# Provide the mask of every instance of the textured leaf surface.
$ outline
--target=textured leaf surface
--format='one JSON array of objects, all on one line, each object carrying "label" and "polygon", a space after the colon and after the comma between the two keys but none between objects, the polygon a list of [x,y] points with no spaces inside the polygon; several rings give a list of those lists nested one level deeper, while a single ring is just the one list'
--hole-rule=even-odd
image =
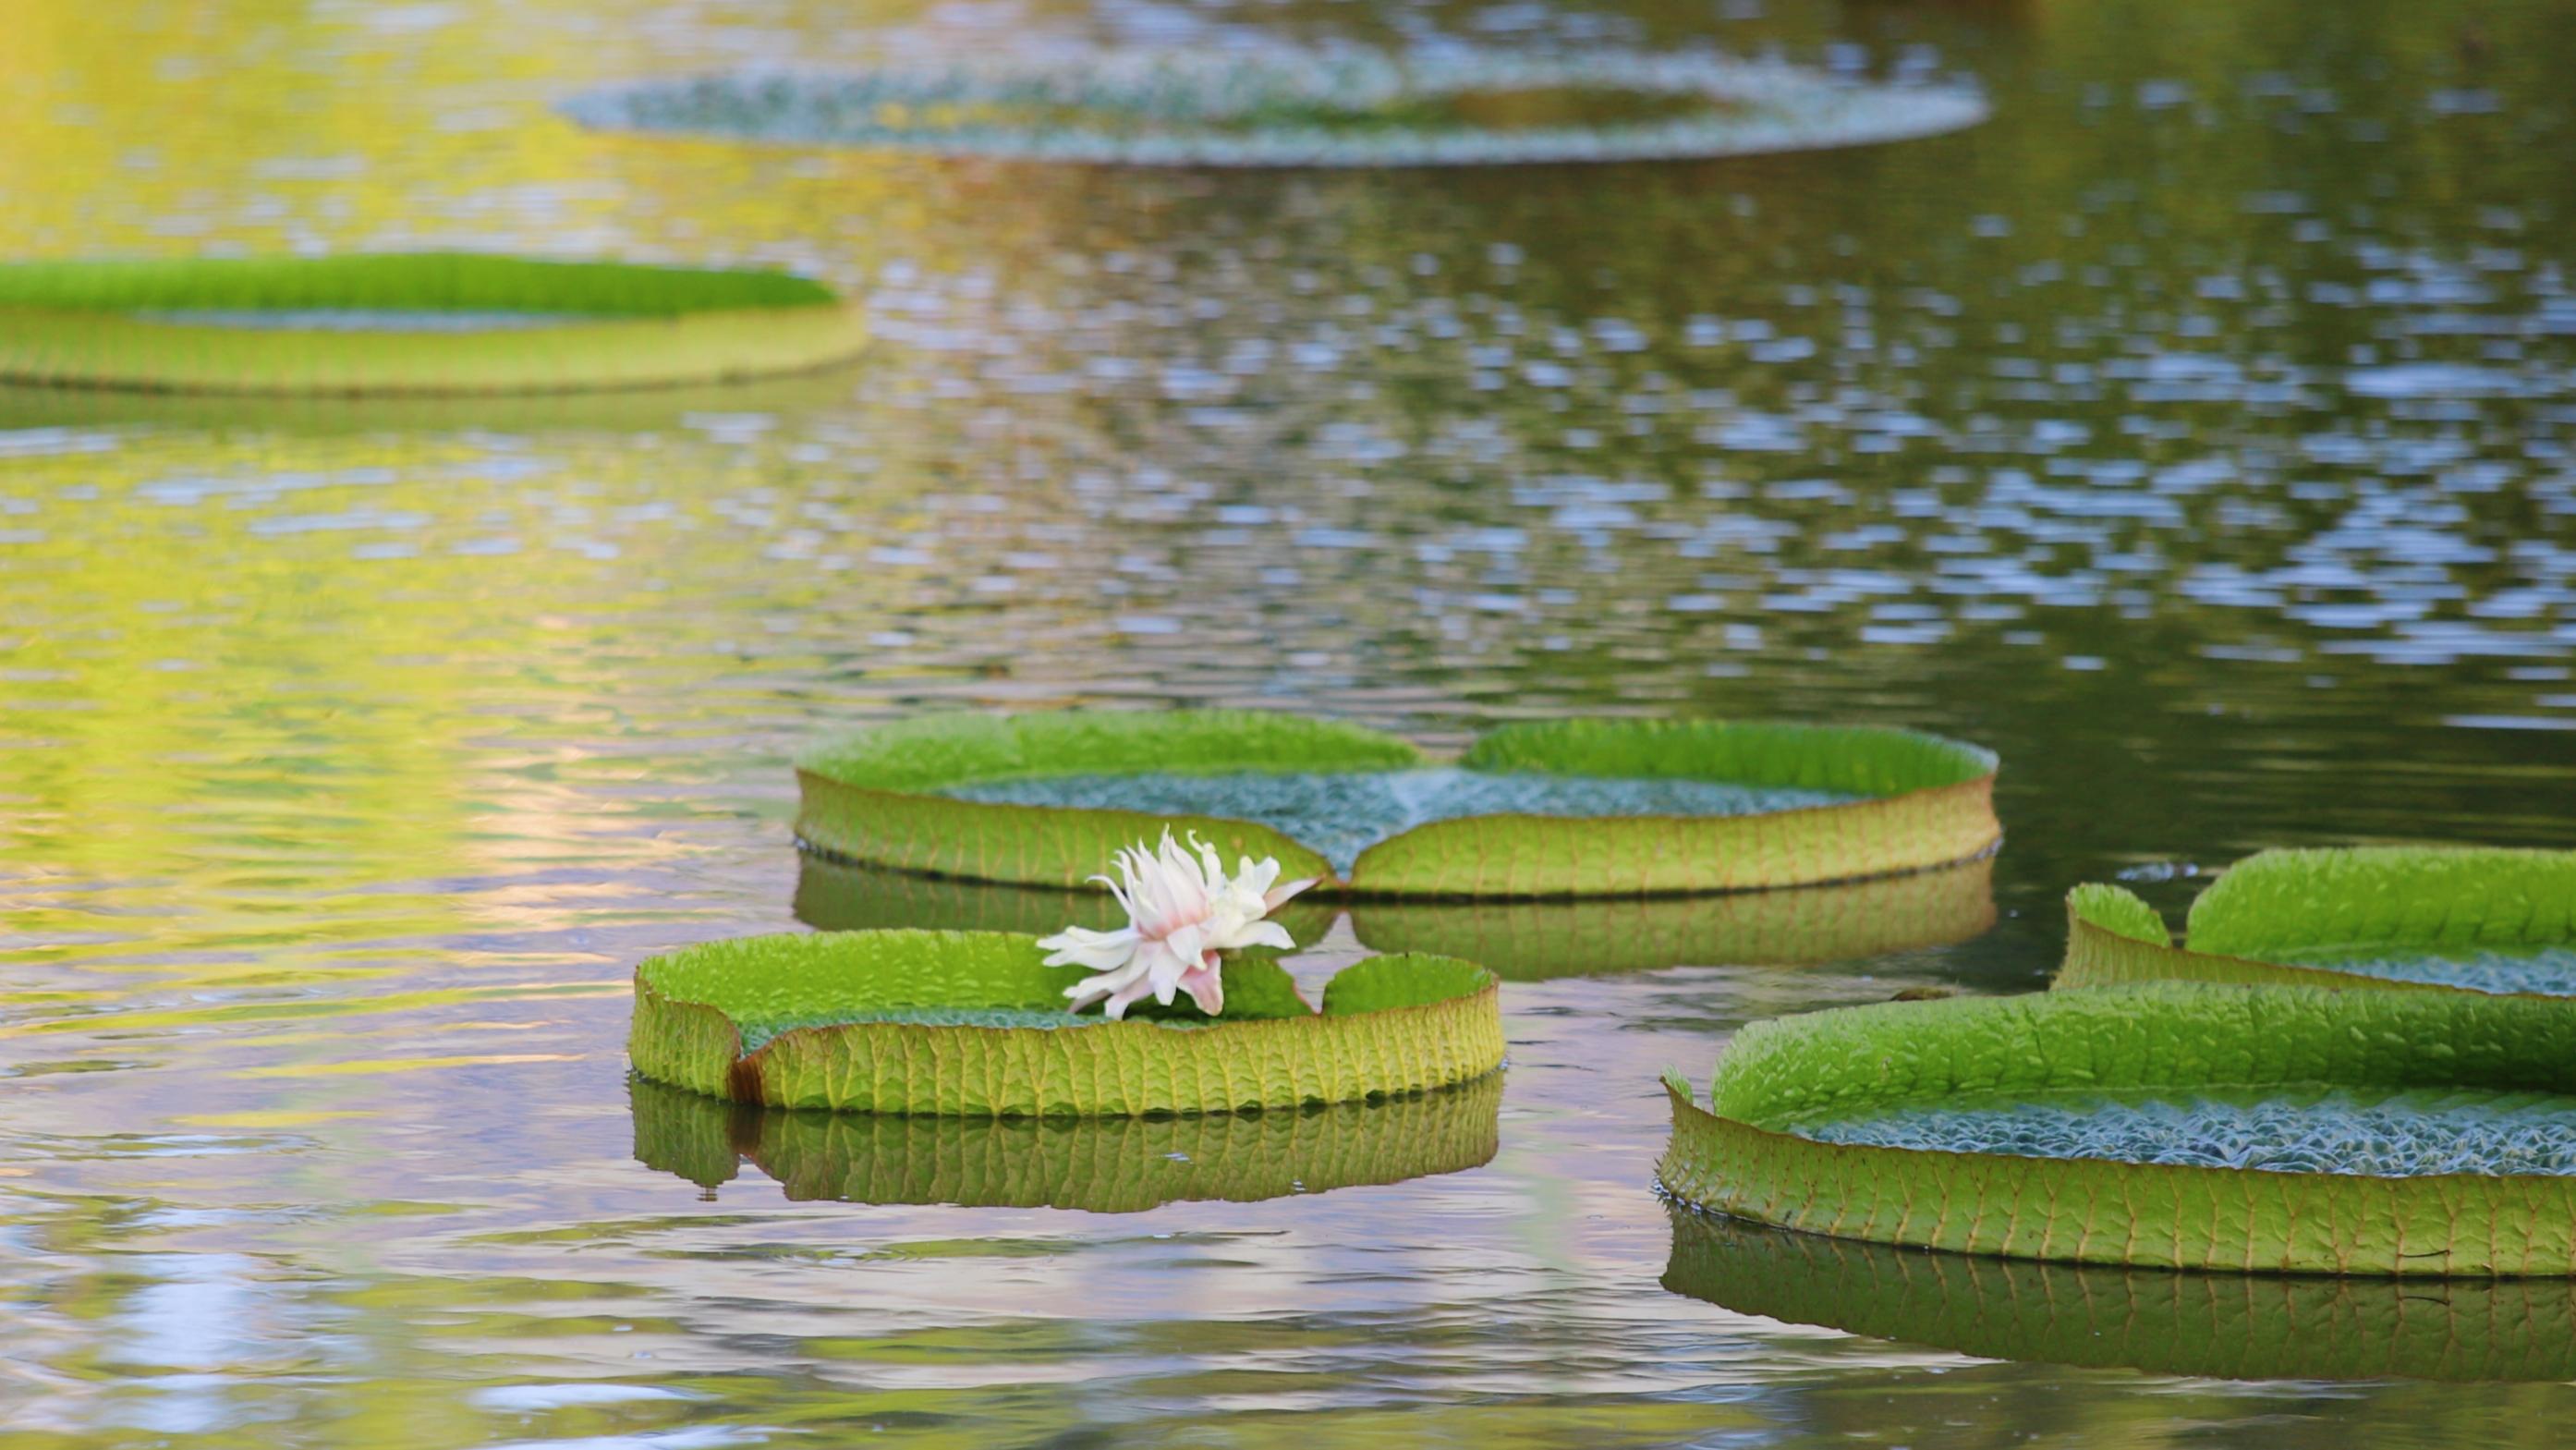
[{"label": "textured leaf surface", "polygon": [[[1229,963],[1227,1016],[1213,1022],[1103,1021],[1051,1030],[862,1020],[894,1009],[1058,1009],[1072,972],[1046,967],[1032,937],[997,933],[889,931],[759,937],[715,942],[641,964],[629,1054],[642,1076],[732,1100],[780,1106],[993,1117],[1208,1112],[1350,1101],[1429,1090],[1478,1077],[1499,1066],[1504,1052],[1494,977],[1476,965],[1437,956],[1384,956],[1354,964],[1327,985],[1320,1012],[1297,1010],[1262,982],[1285,977],[1274,962]],[[746,1027],[754,1037],[776,1031],[745,1056]]]},{"label": "textured leaf surface", "polygon": [[2167,979],[2428,991],[2453,990],[2440,980],[2418,980],[2339,969],[2320,960],[2576,945],[2576,852],[2440,847],[2377,847],[2268,851],[2231,868],[2192,905],[2185,945],[2175,946],[2153,908],[2120,886],[2078,886],[2069,896],[2069,946],[2056,986],[2074,989]]},{"label": "textured leaf surface", "polygon": [[1675,1213],[1673,1247],[1663,1283],[1668,1290],[1749,1314],[1983,1357],[2208,1378],[2356,1380],[2401,1377],[2456,1381],[2560,1381],[2576,1378],[2576,1280],[2557,1278],[2425,1281],[2313,1276],[2237,1275],[2049,1263],[1939,1253],[1788,1232],[1685,1212]]},{"label": "textured leaf surface", "polygon": [[[0,265],[0,379],[41,385],[195,392],[372,395],[420,395],[566,391],[678,385],[804,371],[849,359],[864,343],[858,318],[818,284],[780,273],[715,271],[432,253],[336,257],[35,262]],[[242,327],[134,315],[142,312],[318,311],[579,314],[576,320],[500,330],[407,331]]]},{"label": "textured leaf surface", "polygon": [[1159,1118],[991,1119],[812,1112],[729,1104],[641,1080],[633,1084],[636,1159],[710,1188],[732,1180],[745,1158],[778,1182],[789,1200],[1059,1208],[1130,1213],[1181,1200],[1253,1201],[1358,1185],[1390,1183],[1481,1166],[1496,1152],[1502,1078],[1490,1074],[1459,1086],[1382,1102]]},{"label": "textured leaf surface", "polygon": [[1959,1098],[2125,1090],[2342,1086],[2566,1093],[2576,1089],[2576,1003],[2458,993],[2388,993],[2167,983],[2140,987],[1840,1009],[1746,1027],[1721,1061],[1709,1112],[1673,1082],[1674,1136],[1659,1171],[1666,1188],[1685,1201],[1738,1217],[1828,1235],[2014,1257],[2188,1268],[2357,1274],[2556,1274],[2576,1271],[2576,1177],[2447,1175],[2398,1178],[2265,1172],[1823,1144],[1794,1133],[1799,1123]]},{"label": "textured leaf surface", "polygon": [[[1442,821],[1407,830],[1362,852],[1347,887],[1359,895],[1496,899],[1710,892],[1869,878],[1975,859],[2000,840],[1990,801],[1995,759],[1985,751],[1913,732],[1748,722],[1583,721],[1496,729],[1465,756],[1466,768],[1710,781],[1864,793],[1870,800],[1754,815],[1581,817],[1497,814]],[[1276,855],[1291,875],[1331,876],[1323,856],[1262,824],[1217,818],[962,801],[930,793],[967,784],[1059,774],[1381,770],[1420,764],[1420,754],[1404,741],[1349,725],[1254,712],[933,717],[867,731],[800,760],[800,837],[815,848],[859,861],[974,879],[1073,885],[1100,871],[1116,849],[1170,826],[1199,832],[1226,854]]]}]

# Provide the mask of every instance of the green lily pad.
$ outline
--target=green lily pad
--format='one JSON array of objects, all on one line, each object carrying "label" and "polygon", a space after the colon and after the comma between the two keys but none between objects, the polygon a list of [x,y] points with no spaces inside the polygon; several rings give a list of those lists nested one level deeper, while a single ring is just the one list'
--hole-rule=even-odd
[{"label": "green lily pad", "polygon": [[1486,53],[1453,46],[1403,57],[1360,51],[1118,51],[1049,60],[871,68],[836,75],[752,73],[651,80],[589,92],[563,106],[572,119],[603,129],[894,149],[949,155],[1100,164],[1204,166],[1394,166],[1519,164],[1724,156],[1886,142],[1959,129],[1984,119],[1988,107],[1975,91],[1954,86],[1866,84],[1778,63],[1669,52],[1645,54],[1588,45],[1562,55]]},{"label": "green lily pad", "polygon": [[[1967,940],[1990,928],[1995,918],[1991,857],[1958,866],[1848,884],[1682,897],[1608,897],[1480,902],[1374,898],[1350,903],[1352,931],[1361,944],[1380,953],[1431,953],[1476,961],[1507,981],[1655,970],[1681,964],[1789,965],[1848,960]],[[971,882],[848,863],[802,854],[794,908],[797,919],[820,930],[917,928],[1051,933],[1068,925],[1112,930],[1126,920],[1114,898],[1099,890]],[[1341,907],[1306,893],[1271,914],[1301,944],[1312,945],[1329,930]]]},{"label": "green lily pad", "polygon": [[642,1076],[734,1101],[782,1107],[989,1117],[1130,1115],[1215,1112],[1364,1100],[1433,1089],[1478,1077],[1501,1065],[1503,1046],[1495,979],[1478,965],[1436,956],[1377,956],[1346,969],[1327,985],[1320,1011],[1308,1009],[1277,962],[1254,957],[1227,962],[1225,1015],[1207,1019],[1186,1004],[1136,1012],[1123,1021],[1065,1011],[1063,992],[1079,973],[1045,966],[1034,937],[1002,932],[866,931],[756,937],[715,942],[646,961],[638,967],[629,1057]]},{"label": "green lily pad", "polygon": [[0,381],[56,387],[171,392],[370,396],[417,396],[560,392],[715,383],[822,368],[855,357],[864,338],[855,314],[818,283],[776,272],[707,270],[450,253],[397,253],[314,258],[219,258],[31,261],[0,265]]},{"label": "green lily pad", "polygon": [[[2434,1166],[2458,1120],[2412,1110],[2413,1094],[2435,1094],[2450,1110],[2505,1113],[2576,1095],[2576,1003],[2464,993],[2395,993],[2184,982],[2010,998],[1879,1004],[1749,1025],[1726,1051],[1706,1110],[1670,1077],[1675,1129],[1659,1178],[1679,1200],[1740,1218],[1837,1237],[2037,1259],[2194,1269],[2380,1275],[2514,1275],[2576,1273],[2576,1173],[2416,1172],[2383,1157],[2376,1172],[2270,1171],[2204,1165],[2192,1113],[2164,1114],[2175,1131],[2149,1151],[2115,1157],[2039,1155],[2137,1138],[2136,1104],[2283,1102],[2346,1112],[2345,1098],[2385,1113],[2370,1128],[2399,1136],[2396,1158]],[[2073,1122],[2130,1112],[2093,1138],[2030,1121]],[[2018,1103],[2033,1110],[2019,1125],[1997,1108]]]},{"label": "green lily pad", "polygon": [[2186,947],[2175,945],[2160,915],[2130,891],[2103,883],[2078,886],[2069,896],[2069,946],[2057,986],[2077,988],[2166,979],[2576,997],[2576,852],[2456,847],[2372,847],[2265,851],[2228,870],[2190,909]]},{"label": "green lily pad", "polygon": [[711,1189],[733,1180],[746,1159],[774,1180],[789,1200],[1076,1209],[1103,1213],[1138,1212],[1176,1201],[1254,1201],[1463,1171],[1489,1162],[1497,1148],[1502,1076],[1491,1074],[1456,1086],[1379,1102],[1156,1118],[998,1119],[813,1112],[724,1103],[697,1093],[638,1080],[632,1086],[636,1159]]},{"label": "green lily pad", "polygon": [[1732,1311],[1980,1357],[2221,1379],[2537,1381],[2576,1380],[2576,1278],[2444,1280],[2224,1274],[2039,1262],[1941,1253],[1792,1232],[1677,1211],[1664,1288]]},{"label": "green lily pad", "polygon": [[[1170,830],[1202,836],[1223,855],[1276,856],[1289,879],[1312,876],[1352,895],[1491,899],[1694,893],[1856,880],[1972,860],[2000,839],[1991,804],[1995,757],[1974,747],[1908,731],[1759,722],[1594,720],[1501,726],[1480,738],[1430,790],[1441,800],[1518,803],[1525,807],[1408,822],[1378,808],[1390,800],[1421,815],[1429,761],[1409,741],[1354,725],[1254,711],[937,716],[874,728],[816,750],[800,760],[799,838],[811,848],[853,861],[967,879],[1076,887],[1101,870],[1119,848]],[[1350,854],[1353,842],[1300,840],[1293,827],[1374,811],[1382,831],[1337,875],[1332,853]],[[1107,808],[1126,785],[1139,808]],[[1741,802],[1786,803],[1787,809],[1738,809]],[[1588,800],[1603,812],[1566,813]]]}]

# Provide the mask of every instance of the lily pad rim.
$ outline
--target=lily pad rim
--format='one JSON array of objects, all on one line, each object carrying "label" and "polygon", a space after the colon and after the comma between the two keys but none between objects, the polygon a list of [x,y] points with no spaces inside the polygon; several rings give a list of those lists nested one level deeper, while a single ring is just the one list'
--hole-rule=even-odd
[{"label": "lily pad rim", "polygon": [[[2389,976],[2318,963],[2292,962],[2192,947],[2203,909],[2216,902],[2213,912],[2239,911],[2223,884],[2248,868],[2261,875],[2339,864],[2402,867],[2409,858],[2460,867],[2560,864],[2576,868],[2576,850],[2447,842],[2376,842],[2352,845],[2276,847],[2259,850],[2224,868],[2190,902],[2180,938],[2159,911],[2123,883],[2086,881],[2067,890],[2068,962],[2142,948],[2183,966],[2209,968],[2227,979],[2264,981],[2332,989],[2430,992],[2519,1001],[2565,1003],[2576,1000],[2576,994],[2535,991],[2497,992],[2434,978]],[[2112,912],[2124,912],[2156,924],[2153,936],[2123,930],[2109,919]],[[2390,943],[2320,943],[2316,949],[2363,948]],[[2086,981],[2078,989],[2115,984]]]},{"label": "lily pad rim", "polygon": [[[1371,890],[1327,874],[1299,896],[1359,904],[1441,906],[1463,909],[1612,901],[1673,902],[1731,897],[1775,896],[1808,891],[1822,891],[1947,872],[1996,859],[2006,842],[2001,832],[1979,851],[1957,858],[1891,870],[1784,884],[1607,892],[1580,890],[1501,896],[1466,893],[1423,893]],[[1032,884],[864,859],[796,834],[792,840],[798,852],[829,864],[927,880],[997,888]],[[1636,817],[1565,817],[1499,811],[1453,820],[1557,822],[1652,818]],[[1022,806],[1015,803],[972,802],[990,808],[1044,812],[1071,811],[1114,816],[1128,813],[1077,807]],[[1868,805],[1888,797],[1796,809],[1821,811]],[[1217,817],[1233,825],[1258,824]],[[1761,814],[1766,817],[1793,814],[1785,811]]]},{"label": "lily pad rim", "polygon": [[[1476,975],[1472,990],[1435,999],[1355,1012],[1328,1013],[1319,1006],[1303,1016],[1215,1019],[1179,1027],[1152,1019],[1086,1020],[1069,1028],[1008,1027],[977,1024],[938,1024],[860,1019],[846,1022],[809,1024],[782,1029],[750,1052],[743,1051],[741,1022],[715,1002],[673,994],[647,979],[647,969],[690,950],[684,946],[639,962],[633,980],[635,996],[679,1007],[711,1011],[721,1018],[732,1039],[731,1073],[736,1081],[757,1080],[760,1065],[775,1046],[821,1040],[829,1035],[881,1030],[918,1041],[1025,1040],[1071,1029],[1085,1034],[1106,1033],[1146,1042],[1165,1032],[1222,1033],[1229,1027],[1301,1032],[1331,1031],[1337,1023],[1446,1011],[1461,1003],[1473,1005],[1500,999],[1500,979],[1478,963],[1427,953],[1398,953],[1369,956],[1342,968],[1324,987],[1364,963],[1408,959],[1467,968]],[[1035,938],[1008,932],[949,932],[914,929],[872,929],[856,933],[784,932],[757,934],[767,938],[795,940],[836,936],[1020,938],[1034,946]],[[1308,1105],[1273,1104],[1149,1110],[1117,1115],[1149,1119],[1280,1110]],[[996,1113],[998,1119],[1080,1119],[1099,1115],[1074,1112]],[[1481,1073],[1418,1091],[1435,1091],[1488,1077],[1508,1065],[1500,1062]],[[1374,1102],[1416,1095],[1416,1090],[1370,1093],[1354,1101]],[[870,1110],[824,1107],[812,1111],[843,1112]]]},{"label": "lily pad rim", "polygon": [[[72,317],[118,317],[159,328],[234,333],[253,329],[137,315],[167,311],[308,312],[345,308],[374,311],[542,315],[546,322],[527,331],[744,311],[755,312],[850,306],[849,298],[817,279],[781,268],[644,261],[598,256],[561,256],[454,247],[362,249],[313,255],[274,253],[160,256],[124,253],[68,256],[0,258],[0,310]],[[319,294],[282,303],[193,296],[184,287],[135,300],[82,302],[10,295],[9,279],[50,273],[77,281],[83,273],[106,279],[124,271],[166,286],[200,273],[208,286],[268,272],[331,281],[359,290],[338,301]],[[528,306],[529,287],[542,278],[579,285],[622,279],[649,295],[658,283],[685,291],[719,288],[739,294],[722,298],[689,298],[659,306]],[[469,292],[483,285],[516,282],[493,297],[414,303],[395,292],[369,292],[370,277],[412,269],[436,275],[441,268],[469,283]],[[345,334],[335,329],[261,328],[262,332]]]}]

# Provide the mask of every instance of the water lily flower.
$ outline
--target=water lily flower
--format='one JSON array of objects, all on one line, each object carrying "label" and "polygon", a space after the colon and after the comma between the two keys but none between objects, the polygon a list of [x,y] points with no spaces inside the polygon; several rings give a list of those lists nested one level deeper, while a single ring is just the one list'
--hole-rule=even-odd
[{"label": "water lily flower", "polygon": [[1130,916],[1128,926],[1108,933],[1074,926],[1038,942],[1049,966],[1079,966],[1097,974],[1065,990],[1074,1012],[1106,998],[1106,1015],[1114,1021],[1149,991],[1164,1006],[1186,990],[1202,1011],[1214,1017],[1223,1009],[1221,952],[1252,946],[1292,949],[1296,944],[1282,925],[1264,919],[1268,913],[1316,882],[1313,878],[1278,884],[1281,868],[1275,858],[1242,859],[1230,877],[1216,853],[1193,833],[1187,848],[1175,842],[1167,827],[1158,849],[1141,843],[1116,855],[1120,880],[1092,877],[1109,888]]}]

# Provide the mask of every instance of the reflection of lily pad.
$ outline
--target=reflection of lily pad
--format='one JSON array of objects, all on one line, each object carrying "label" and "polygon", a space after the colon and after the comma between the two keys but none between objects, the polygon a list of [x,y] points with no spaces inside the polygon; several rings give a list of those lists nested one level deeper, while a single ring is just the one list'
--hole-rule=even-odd
[{"label": "reflection of lily pad", "polygon": [[[1069,925],[1109,931],[1127,925],[1127,913],[1109,893],[1096,887],[1029,886],[920,875],[802,853],[793,911],[799,921],[822,931],[911,929],[1015,932],[1034,936],[1052,934]],[[1268,914],[1302,945],[1312,945],[1328,931],[1339,909],[1303,893]],[[1477,959],[1460,951],[1439,954]]]},{"label": "reflection of lily pad", "polygon": [[847,405],[857,385],[848,370],[822,370],[730,382],[678,383],[662,387],[496,394],[288,395],[263,397],[254,409],[232,394],[70,388],[0,382],[0,432],[27,429],[156,429],[209,433],[314,436],[527,433],[684,433],[717,420],[756,414],[790,417]]},{"label": "reflection of lily pad", "polygon": [[1115,1022],[1063,1010],[1068,972],[1047,967],[1033,937],[1000,933],[886,931],[767,936],[715,942],[647,961],[638,968],[630,1056],[643,1076],[736,1101],[791,1107],[986,1117],[1192,1113],[1352,1101],[1427,1090],[1479,1077],[1500,1065],[1503,1045],[1494,977],[1471,963],[1422,955],[1372,958],[1344,970],[1327,985],[1320,1011],[1309,1011],[1277,962],[1245,957],[1226,966],[1226,1015],[1211,1021],[1186,1008]]},{"label": "reflection of lily pad", "polygon": [[[1991,857],[1958,866],[1850,884],[1684,897],[1613,897],[1476,903],[1379,899],[1352,904],[1352,928],[1360,943],[1381,953],[1422,952],[1476,961],[1507,981],[1652,970],[1682,964],[1779,965],[1848,960],[1969,939],[1992,925]],[[1102,890],[973,882],[869,867],[808,854],[801,856],[794,914],[809,926],[828,931],[905,928],[1050,933],[1069,924],[1107,930],[1124,924],[1124,911]],[[1272,914],[1300,944],[1312,945],[1328,931],[1337,908],[1302,895]]]},{"label": "reflection of lily pad", "polygon": [[[2403,1110],[2420,1093],[2474,1117],[2482,1094],[2498,1113],[2530,1110],[2540,1094],[2576,1110],[2576,1005],[2462,993],[2391,993],[2165,983],[2139,987],[1839,1009],[1748,1026],[1721,1060],[1708,1111],[1671,1079],[1675,1129],[1659,1177],[1679,1199],[1734,1216],[1832,1236],[2016,1257],[2180,1268],[2357,1274],[2555,1274],[2576,1272],[2576,1174],[2290,1172],[2197,1166],[2198,1143],[2164,1142],[2180,1163],[1888,1145],[1919,1129],[1926,1143],[2023,1142],[2003,1105],[2024,1104],[2080,1118],[2088,1105],[2128,1112],[2120,1132],[2261,1096],[2314,1104],[2338,1096]],[[2440,1161],[2453,1118],[2399,1113],[2399,1130],[2421,1136],[2419,1161]],[[2183,1113],[2138,1104],[2184,1104]]]},{"label": "reflection of lily pad", "polygon": [[1854,83],[1784,64],[1588,48],[1557,56],[1485,54],[1454,47],[1408,59],[1364,52],[1121,52],[1061,60],[873,69],[836,74],[744,74],[647,81],[591,92],[564,107],[574,119],[599,128],[1046,161],[1184,166],[1403,166],[1630,160],[1736,155],[1884,142],[1960,129],[1987,115],[1982,97],[1961,87]]},{"label": "reflection of lily pad", "polygon": [[2070,939],[2060,987],[2084,987],[2166,979],[2576,996],[2576,852],[2438,847],[2287,850],[2260,853],[2226,872],[2190,909],[2187,949],[2174,945],[2160,915],[2129,891],[2110,885],[2082,885],[2069,894]]},{"label": "reflection of lily pad", "polygon": [[2576,1281],[2564,1278],[2424,1281],[2293,1275],[2230,1275],[1997,1259],[1824,1238],[1677,1211],[1665,1288],[1740,1312],[1975,1356],[2209,1378],[2342,1380],[2401,1377],[2456,1381],[2557,1381],[2576,1378]]},{"label": "reflection of lily pad", "polygon": [[[1907,731],[1755,722],[1572,721],[1504,726],[1485,734],[1444,776],[1468,777],[1517,797],[1561,804],[1404,823],[1360,851],[1343,887],[1359,895],[1496,898],[1701,892],[1858,879],[1968,860],[1990,850],[2000,834],[1990,806],[1995,757],[1973,747]],[[1419,782],[1429,762],[1408,741],[1353,725],[1242,711],[936,716],[871,729],[801,759],[800,838],[826,853],[900,869],[984,880],[1075,886],[1100,870],[1118,848],[1170,828],[1203,835],[1225,855],[1277,856],[1289,877],[1334,875],[1328,855],[1281,826],[1309,819],[1318,781],[1347,780],[1354,798],[1421,802],[1409,789],[1374,789],[1388,781]],[[1284,781],[1297,812],[1263,820],[1280,793],[1249,788]],[[1776,809],[1728,810],[1727,801],[1832,800]],[[1103,809],[1125,777],[1144,809]],[[1613,814],[1547,814],[1588,797]],[[1492,801],[1494,793],[1446,788],[1439,800]],[[1693,791],[1725,798],[1702,810]]]},{"label": "reflection of lily pad", "polygon": [[307,258],[216,258],[23,262],[0,266],[0,380],[58,387],[188,392],[382,396],[552,392],[720,382],[820,368],[852,357],[862,341],[855,315],[818,283],[774,272],[695,270],[614,263],[549,261],[470,254],[423,253]]},{"label": "reflection of lily pad", "polygon": [[1961,865],[1854,883],[1680,897],[1617,897],[1492,902],[1366,901],[1352,906],[1355,933],[1364,944],[1381,951],[1427,951],[1475,960],[1509,981],[1650,970],[1677,965],[1784,965],[1847,960],[1971,939],[1995,921],[1990,857]]},{"label": "reflection of lily pad", "polygon": [[1455,1087],[1381,1102],[1176,1117],[1095,1119],[975,1119],[798,1111],[733,1104],[640,1080],[633,1084],[636,1159],[710,1188],[732,1180],[745,1158],[778,1182],[789,1200],[1059,1208],[1131,1213],[1178,1201],[1250,1201],[1462,1171],[1488,1162],[1495,1152],[1502,1077],[1492,1074]]}]

